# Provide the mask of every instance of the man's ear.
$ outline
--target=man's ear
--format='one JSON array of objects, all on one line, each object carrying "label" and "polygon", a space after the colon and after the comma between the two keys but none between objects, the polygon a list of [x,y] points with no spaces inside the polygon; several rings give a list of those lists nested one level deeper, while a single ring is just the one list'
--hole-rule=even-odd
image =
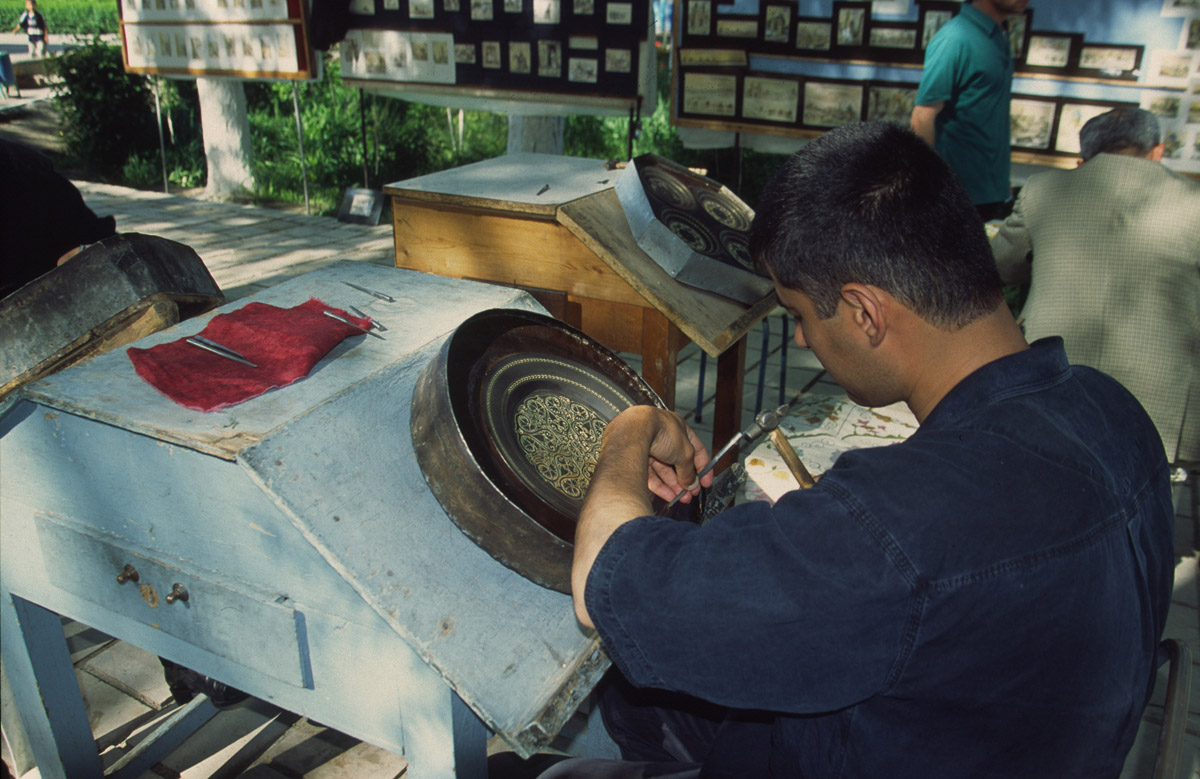
[{"label": "man's ear", "polygon": [[1165,143],[1160,143],[1153,147],[1147,158],[1156,162],[1161,162],[1165,152]]},{"label": "man's ear", "polygon": [[841,290],[842,301],[846,304],[855,324],[867,338],[869,344],[873,347],[882,343],[888,328],[887,312],[885,302],[879,289],[870,285],[854,283],[847,283]]}]

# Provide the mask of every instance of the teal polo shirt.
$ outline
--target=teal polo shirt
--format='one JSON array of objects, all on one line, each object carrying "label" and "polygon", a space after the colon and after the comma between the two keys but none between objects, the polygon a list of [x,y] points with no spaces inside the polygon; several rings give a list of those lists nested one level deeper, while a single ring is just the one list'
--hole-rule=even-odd
[{"label": "teal polo shirt", "polygon": [[1010,196],[1010,106],[1013,63],[1007,33],[989,17],[969,4],[964,4],[960,13],[939,30],[928,46],[916,104],[928,105],[940,102],[945,103],[936,120],[936,149],[961,179],[973,203],[1005,202]]}]

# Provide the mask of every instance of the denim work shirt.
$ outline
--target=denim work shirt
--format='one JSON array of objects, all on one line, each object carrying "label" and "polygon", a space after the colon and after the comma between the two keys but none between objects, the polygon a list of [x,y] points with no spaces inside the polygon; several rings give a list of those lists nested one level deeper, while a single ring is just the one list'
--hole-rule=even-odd
[{"label": "denim work shirt", "polygon": [[621,525],[602,549],[587,580],[586,605],[615,664],[636,685],[680,691],[737,709],[768,711],[770,776],[835,777],[1116,777],[1132,744],[1151,686],[1173,582],[1173,515],[1165,456],[1155,428],[1134,398],[1115,381],[1091,368],[1068,365],[1060,339],[1051,338],[978,369],[952,390],[905,443],[844,453],[813,489],[789,492],[774,505],[754,501],[734,507],[702,527],[650,516]]},{"label": "denim work shirt", "polygon": [[1009,199],[1011,170],[1010,121],[1011,88],[1014,66],[1007,33],[989,17],[968,3],[964,3],[961,12],[937,31],[926,52],[923,71],[915,101],[917,105],[944,104],[935,121],[935,147],[964,185],[973,204],[1003,202]]}]

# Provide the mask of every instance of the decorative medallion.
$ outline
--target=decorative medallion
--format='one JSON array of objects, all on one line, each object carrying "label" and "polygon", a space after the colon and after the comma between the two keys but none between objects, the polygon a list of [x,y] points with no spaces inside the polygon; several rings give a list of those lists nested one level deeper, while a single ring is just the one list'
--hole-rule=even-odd
[{"label": "decorative medallion", "polygon": [[522,400],[516,409],[513,426],[519,446],[529,462],[546,483],[572,500],[582,500],[586,492],[597,462],[606,421],[590,409],[563,396],[547,395],[533,395]]}]

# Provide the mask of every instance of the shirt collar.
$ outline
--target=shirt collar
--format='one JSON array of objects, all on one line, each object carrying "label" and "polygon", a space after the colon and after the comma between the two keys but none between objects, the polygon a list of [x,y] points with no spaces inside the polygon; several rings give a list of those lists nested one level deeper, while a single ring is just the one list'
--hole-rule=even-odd
[{"label": "shirt collar", "polygon": [[960,419],[982,407],[1005,399],[1039,390],[1068,380],[1071,375],[1071,367],[1067,358],[1061,337],[1055,336],[1036,341],[1030,348],[998,359],[981,367],[962,380],[939,402],[921,425],[921,429],[936,429],[953,425]]},{"label": "shirt collar", "polygon": [[966,19],[990,36],[996,36],[1005,35],[1005,30],[990,17],[970,4],[970,2],[964,2],[960,14]]}]

